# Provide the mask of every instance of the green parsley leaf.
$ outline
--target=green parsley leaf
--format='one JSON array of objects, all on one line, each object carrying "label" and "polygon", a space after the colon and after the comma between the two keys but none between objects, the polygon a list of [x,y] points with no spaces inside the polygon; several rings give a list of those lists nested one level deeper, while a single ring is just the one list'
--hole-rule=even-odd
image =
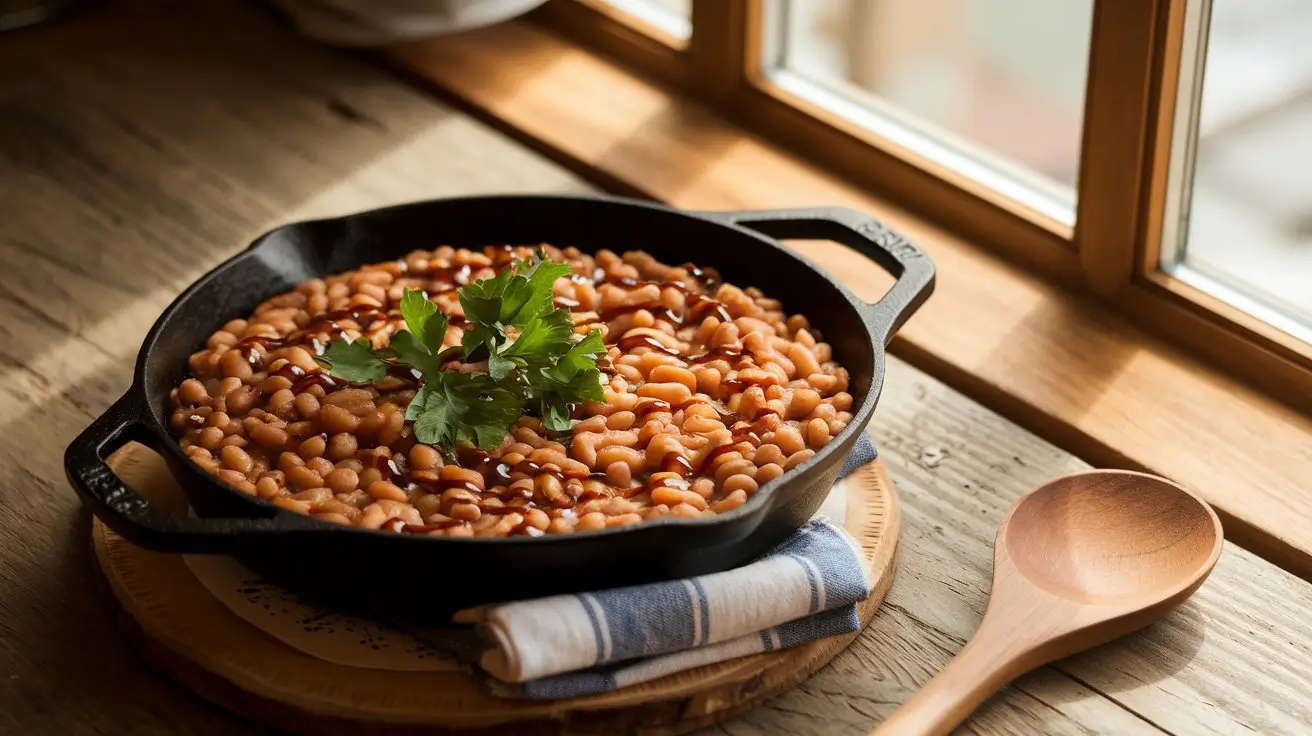
[{"label": "green parsley leaf", "polygon": [[572,427],[570,420],[571,407],[585,402],[604,400],[600,371],[596,366],[596,356],[605,354],[606,350],[599,331],[592,331],[582,340],[574,344],[553,365],[540,367],[526,374],[537,411],[545,426],[552,431],[566,431]]},{"label": "green parsley leaf", "polygon": [[[321,362],[333,375],[354,382],[377,381],[386,375],[391,361],[418,371],[425,381],[406,408],[417,440],[449,449],[464,442],[489,450],[503,442],[511,427],[527,409],[536,412],[550,431],[569,431],[573,408],[586,401],[603,401],[602,378],[595,359],[607,351],[598,331],[577,340],[570,311],[554,308],[553,283],[570,272],[568,265],[548,261],[541,249],[532,260],[521,261],[490,279],[483,279],[461,288],[458,295],[469,324],[464,328],[461,345],[441,349],[450,322],[423,292],[405,289],[400,307],[407,328],[392,335],[388,349],[373,352],[368,340],[333,340]],[[465,372],[441,369],[446,361],[462,358]],[[469,372],[469,365],[486,360],[486,372]]]},{"label": "green parsley leaf", "polygon": [[574,325],[569,309],[556,309],[543,316],[535,316],[523,325],[518,336],[501,350],[499,354],[509,357],[519,357],[531,360],[536,357],[553,358],[566,352],[569,348],[571,339],[574,333]]},{"label": "green parsley leaf", "polygon": [[492,279],[480,279],[461,288],[458,293],[459,300],[465,313],[466,318],[472,322],[489,326],[500,323],[504,296],[512,279],[519,278],[512,269],[505,269]]},{"label": "green parsley leaf", "polygon": [[444,371],[437,378],[426,383],[407,409],[407,418],[413,419],[415,436],[420,442],[451,447],[460,442],[469,442],[485,450],[495,448],[505,437],[509,429],[524,411],[522,397],[486,374]]},{"label": "green parsley leaf", "polygon": [[440,348],[448,326],[448,318],[440,312],[437,306],[427,298],[423,291],[404,289],[400,305],[400,309],[408,330],[431,352],[437,352]]},{"label": "green parsley leaf", "polygon": [[362,337],[353,342],[348,342],[343,339],[336,339],[329,343],[324,355],[316,357],[316,361],[328,371],[331,376],[356,383],[367,383],[379,380],[387,374],[388,364],[375,354],[368,339]]},{"label": "green parsley leaf", "polygon": [[414,332],[406,330],[397,332],[391,336],[390,347],[400,361],[419,371],[427,380],[440,373],[440,363],[437,359],[421,342]]}]

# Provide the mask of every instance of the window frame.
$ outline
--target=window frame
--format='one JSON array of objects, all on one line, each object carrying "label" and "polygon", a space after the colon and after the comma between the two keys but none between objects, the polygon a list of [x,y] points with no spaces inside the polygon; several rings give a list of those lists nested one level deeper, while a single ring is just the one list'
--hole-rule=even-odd
[{"label": "window frame", "polygon": [[540,22],[675,89],[711,104],[718,113],[863,187],[1067,288],[1101,298],[1142,328],[1183,347],[1301,411],[1312,413],[1312,346],[1161,270],[1160,260],[1172,147],[1177,142],[1176,105],[1188,3],[1200,0],[1095,0],[1074,227],[1047,217],[774,83],[764,68],[765,0],[693,0],[692,36],[684,43],[597,0],[553,0],[534,13]]}]

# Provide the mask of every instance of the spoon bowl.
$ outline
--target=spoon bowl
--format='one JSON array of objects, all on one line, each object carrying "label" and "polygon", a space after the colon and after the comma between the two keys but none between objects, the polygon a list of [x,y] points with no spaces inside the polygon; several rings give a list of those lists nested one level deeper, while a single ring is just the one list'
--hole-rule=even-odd
[{"label": "spoon bowl", "polygon": [[1164,616],[1201,586],[1218,559],[1223,546],[1222,525],[1212,509],[1192,492],[1163,478],[1131,471],[1097,470],[1060,477],[1030,492],[1011,509],[998,531],[995,547],[993,586],[988,607],[977,632],[952,662],[873,733],[903,736],[947,734],[987,697],[1017,676],[1049,662],[1097,646],[1134,631]]},{"label": "spoon bowl", "polygon": [[1158,601],[1164,590],[1183,589],[1200,580],[1216,561],[1222,535],[1218,518],[1204,502],[1174,483],[1155,476],[1127,471],[1093,471],[1061,477],[1040,487],[1017,503],[1000,529],[998,547],[1027,581],[1049,593],[1079,603],[1109,606],[1132,605],[1145,596]]}]

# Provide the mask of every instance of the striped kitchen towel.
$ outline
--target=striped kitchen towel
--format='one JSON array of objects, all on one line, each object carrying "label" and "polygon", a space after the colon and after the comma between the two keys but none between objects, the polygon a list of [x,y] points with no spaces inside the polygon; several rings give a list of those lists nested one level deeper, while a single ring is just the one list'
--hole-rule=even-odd
[{"label": "striped kitchen towel", "polygon": [[[868,574],[857,543],[837,524],[816,517],[761,559],[735,570],[687,579],[580,594],[556,596],[493,606],[473,612],[493,646],[482,654],[479,665],[501,683],[492,683],[497,693],[535,699],[569,698],[613,690],[695,667],[752,654],[786,648],[823,638],[853,632],[859,628],[856,604],[871,593]],[[864,435],[841,472],[845,476],[876,456],[874,445]]]}]

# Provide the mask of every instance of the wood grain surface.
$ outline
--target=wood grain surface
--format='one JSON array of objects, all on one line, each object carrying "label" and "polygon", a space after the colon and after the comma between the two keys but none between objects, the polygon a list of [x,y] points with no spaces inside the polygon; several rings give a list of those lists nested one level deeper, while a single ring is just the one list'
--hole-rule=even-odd
[{"label": "wood grain surface", "polygon": [[[0,444],[0,734],[225,734],[261,732],[256,726],[208,704],[148,670],[127,647],[98,592],[87,517],[64,480],[60,460],[66,442],[129,385],[131,357],[153,318],[184,285],[274,223],[424,197],[490,191],[578,192],[589,188],[570,174],[363,62],[300,42],[254,9],[233,2],[179,3],[122,0],[57,23],[3,36],[0,44],[0,428],[6,441]],[[949,659],[977,624],[985,601],[993,535],[1007,508],[1029,487],[1087,465],[895,359],[872,428],[902,499],[903,531],[899,576],[879,617],[846,653],[797,688],[708,733],[753,736],[863,735]],[[1312,721],[1312,587],[1247,552],[1228,545],[1212,578],[1179,612],[1140,635],[1032,674],[988,702],[962,729],[967,734],[1309,733]],[[843,274],[857,289],[874,289],[868,270]]]}]

